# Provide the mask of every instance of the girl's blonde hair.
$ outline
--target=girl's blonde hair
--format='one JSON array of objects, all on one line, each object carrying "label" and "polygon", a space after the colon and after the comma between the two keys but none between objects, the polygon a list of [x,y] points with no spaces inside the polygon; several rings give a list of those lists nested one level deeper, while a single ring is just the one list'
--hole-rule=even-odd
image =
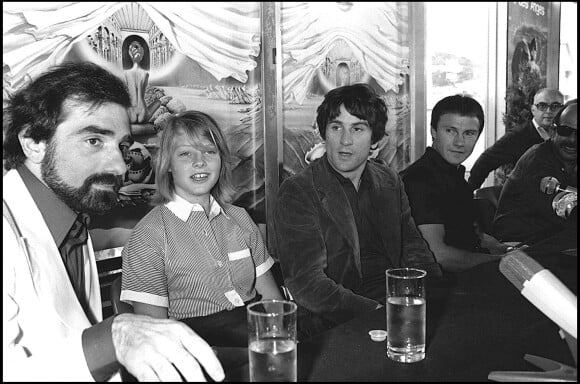
[{"label": "girl's blonde hair", "polygon": [[180,132],[184,133],[194,142],[204,138],[214,143],[220,155],[221,161],[220,173],[218,181],[212,189],[210,194],[221,204],[230,203],[234,193],[234,189],[231,182],[231,173],[232,161],[230,152],[224,136],[216,121],[210,116],[202,112],[190,110],[174,115],[168,121],[162,133],[155,167],[157,191],[154,200],[156,204],[164,204],[172,200],[175,192],[175,187],[172,173],[170,172],[171,158],[177,144],[174,139]]}]

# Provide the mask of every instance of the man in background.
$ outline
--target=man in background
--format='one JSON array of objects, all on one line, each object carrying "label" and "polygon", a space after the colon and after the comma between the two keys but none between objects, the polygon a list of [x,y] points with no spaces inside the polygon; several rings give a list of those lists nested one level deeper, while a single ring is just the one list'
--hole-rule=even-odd
[{"label": "man in background", "polygon": [[552,122],[554,116],[562,106],[563,100],[563,96],[557,89],[543,88],[536,92],[531,110],[533,116],[531,120],[507,133],[495,143],[481,154],[471,169],[468,181],[473,190],[480,188],[490,172],[505,164],[516,163],[523,153],[533,145],[541,143],[550,137],[550,130]]},{"label": "man in background", "polygon": [[465,168],[462,164],[470,155],[483,129],[484,123],[483,109],[479,103],[469,96],[457,95],[443,98],[433,108],[431,120],[432,147],[427,147],[424,155],[401,173],[411,208],[411,213],[420,232],[444,270],[454,272],[462,271],[486,262],[498,260],[508,247],[491,236],[476,229],[477,209],[473,200],[473,192],[465,180]]},{"label": "man in background", "polygon": [[9,122],[3,142],[5,166],[8,170],[3,180],[3,379],[9,381],[103,381],[112,378],[122,365],[139,380],[156,381],[205,380],[201,365],[214,380],[223,380],[224,372],[212,349],[187,326],[174,320],[163,320],[132,314],[123,314],[103,320],[99,281],[94,252],[87,230],[89,215],[105,213],[115,205],[126,167],[121,148],[131,145],[130,124],[127,109],[130,105],[129,95],[121,80],[94,64],[75,64],[69,63],[52,69],[12,95],[8,106]]},{"label": "man in background", "polygon": [[[511,242],[533,242],[550,236],[564,229],[570,225],[576,225],[576,219],[572,217],[566,217],[566,211],[559,215],[552,206],[556,193],[548,193],[545,178],[555,178],[562,189],[569,187],[577,188],[577,98],[568,102],[555,116],[551,136],[549,140],[531,147],[520,159],[506,181],[499,198],[498,207],[493,224],[493,233],[501,240]],[[573,193],[570,197],[575,204],[577,197],[577,193]]]}]

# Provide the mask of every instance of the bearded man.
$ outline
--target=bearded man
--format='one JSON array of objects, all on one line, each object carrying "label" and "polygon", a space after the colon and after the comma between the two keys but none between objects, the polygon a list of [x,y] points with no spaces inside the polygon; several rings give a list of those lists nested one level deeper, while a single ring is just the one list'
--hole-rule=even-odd
[{"label": "bearded man", "polygon": [[10,99],[7,110],[10,122],[5,131],[3,157],[7,171],[3,181],[3,381],[102,381],[115,378],[121,364],[140,381],[180,381],[182,377],[189,381],[205,380],[201,367],[215,380],[223,380],[224,373],[219,361],[208,344],[183,323],[127,313],[103,320],[97,267],[92,245],[87,230],[89,215],[103,214],[115,205],[126,167],[122,151],[131,144],[128,108],[131,102],[123,81],[96,65],[70,63],[52,69],[15,93]]}]

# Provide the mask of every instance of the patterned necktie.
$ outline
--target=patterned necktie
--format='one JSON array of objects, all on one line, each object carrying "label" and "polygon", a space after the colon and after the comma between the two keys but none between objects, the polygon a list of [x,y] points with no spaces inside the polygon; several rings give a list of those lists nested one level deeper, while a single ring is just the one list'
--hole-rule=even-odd
[{"label": "patterned necktie", "polygon": [[78,215],[76,220],[65,239],[60,248],[60,252],[64,262],[70,280],[77,297],[83,308],[85,313],[89,313],[88,309],[89,307],[85,292],[85,287],[84,258],[83,247],[86,243],[88,238],[88,230],[89,216],[82,213]]}]

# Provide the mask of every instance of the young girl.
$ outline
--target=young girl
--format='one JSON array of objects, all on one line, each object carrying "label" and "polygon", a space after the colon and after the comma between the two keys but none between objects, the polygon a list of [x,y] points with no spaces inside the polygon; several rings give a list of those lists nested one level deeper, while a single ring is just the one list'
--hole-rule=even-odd
[{"label": "young girl", "polygon": [[232,191],[229,179],[230,153],[223,135],[214,119],[202,112],[188,111],[172,117],[162,134],[156,168],[157,200],[159,204],[136,225],[122,253],[122,283],[121,300],[132,304],[135,312],[159,318],[173,317],[186,323],[210,344],[216,346],[247,346],[247,325],[245,305],[260,298],[283,298],[270,270],[274,262],[268,253],[257,227],[244,209],[227,203]]}]

